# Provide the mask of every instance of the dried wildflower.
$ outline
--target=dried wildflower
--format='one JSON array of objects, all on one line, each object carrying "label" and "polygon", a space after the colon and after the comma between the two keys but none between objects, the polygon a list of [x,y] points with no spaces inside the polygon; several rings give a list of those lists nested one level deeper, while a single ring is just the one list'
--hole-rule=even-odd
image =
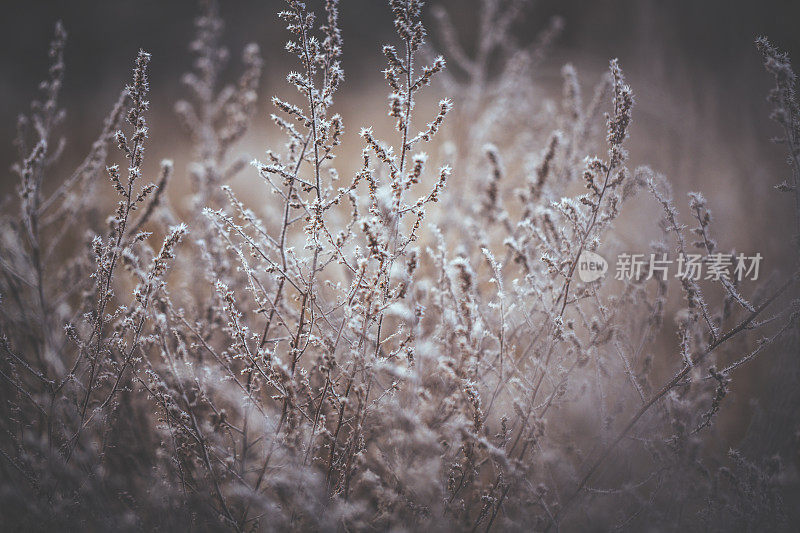
[{"label": "dried wildflower", "polygon": [[[666,179],[645,167],[627,168],[633,97],[616,60],[589,97],[574,67],[564,66],[562,95],[543,103],[535,69],[562,24],[555,18],[525,47],[515,39],[525,0],[480,0],[473,47],[464,47],[444,9],[434,10],[444,54],[429,54],[422,0],[389,0],[396,34],[383,48],[390,128],[370,116],[353,145],[334,104],[344,79],[338,1],[288,1],[279,16],[286,26],[294,69],[285,77],[290,95],[274,96],[272,122],[285,141],[254,160],[248,179],[271,194],[242,193],[226,183],[247,165],[233,150],[253,119],[262,64],[257,45],[245,46],[238,82],[223,84],[227,54],[218,4],[206,0],[195,23],[194,66],[184,79],[190,94],[175,107],[194,149],[186,172],[165,159],[154,177],[144,149],[159,138],[147,128],[149,54],[138,54],[132,80],[80,165],[47,196],[61,145],[55,140],[61,115],[57,99],[63,76],[64,31],[58,25],[41,97],[19,124],[18,190],[0,216],[0,464],[0,501],[17,530],[57,522],[92,529],[186,529],[206,529],[303,531],[420,529],[455,530],[657,529],[669,518],[669,527],[710,528],[784,529],[783,500],[793,478],[790,456],[755,460],[751,451],[719,456],[708,443],[726,437],[723,416],[737,376],[757,356],[795,355],[800,314],[796,273],[762,287],[727,272],[741,256],[714,238],[713,197],[691,192],[682,218]],[[760,40],[768,70],[777,80],[772,98],[793,159],[796,119],[794,77],[787,57]],[[609,259],[616,251],[652,261],[641,280],[623,276],[584,283],[576,271],[588,256]],[[663,216],[637,228],[655,239],[646,250],[624,250],[628,232],[614,230],[620,215],[634,202],[642,212],[658,206]],[[190,201],[172,208],[166,187],[186,173],[190,180]],[[771,380],[783,402],[792,396],[777,385],[795,383],[789,367],[775,363],[779,377]],[[778,191],[797,193],[796,164]],[[110,206],[90,188],[96,183],[114,196]],[[679,280],[662,268],[675,253]],[[673,282],[683,287],[677,312],[670,291]],[[706,280],[687,275],[700,265],[712,271]],[[447,98],[428,100],[422,92],[444,88]],[[666,518],[662,508],[690,510]],[[106,162],[112,142],[120,152]],[[95,212],[110,212],[105,226]]]}]

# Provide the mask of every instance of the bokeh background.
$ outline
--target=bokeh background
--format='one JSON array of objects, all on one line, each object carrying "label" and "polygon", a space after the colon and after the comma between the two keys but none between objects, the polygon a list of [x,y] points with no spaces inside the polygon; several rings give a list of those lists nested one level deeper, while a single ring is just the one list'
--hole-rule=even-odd
[{"label": "bokeh background", "polygon": [[[679,197],[687,190],[703,189],[711,197],[719,228],[742,237],[758,235],[757,239],[740,245],[777,246],[786,242],[780,221],[788,212],[770,188],[787,177],[781,148],[768,141],[778,131],[768,118],[769,106],[764,98],[771,85],[752,42],[757,35],[766,35],[793,56],[800,57],[800,34],[795,30],[800,4],[787,0],[751,1],[706,1],[606,0],[589,2],[550,0],[534,2],[515,28],[521,42],[531,41],[555,14],[564,18],[566,27],[531,83],[541,86],[543,98],[559,97],[561,64],[572,62],[588,87],[605,71],[609,58],[618,57],[637,98],[630,148],[633,164],[647,163],[670,178]],[[70,133],[64,162],[81,157],[81,148],[91,142],[129,74],[132,59],[140,47],[153,53],[150,162],[155,166],[162,157],[175,158],[178,170],[187,151],[186,139],[174,129],[173,103],[186,95],[179,78],[192,66],[187,44],[192,36],[196,4],[191,0],[75,0],[70,2],[33,0],[26,2],[5,2],[0,22],[0,164],[4,170],[0,189],[6,193],[15,181],[7,170],[17,155],[13,147],[16,114],[26,109],[37,84],[47,72],[46,51],[54,23],[62,19],[69,33],[66,80],[61,101],[68,113],[64,130]],[[257,42],[267,59],[256,122],[243,146],[257,156],[275,135],[268,120],[270,94],[287,92],[282,83],[292,59],[281,49],[287,35],[274,14],[283,7],[279,0],[260,1],[226,0],[220,5],[227,24],[225,39],[232,53],[230,75],[236,75],[238,53],[246,42]],[[393,37],[390,13],[381,0],[342,0],[341,15],[345,45],[344,66],[347,78],[339,98],[340,111],[347,117],[384,110],[383,91],[367,90],[382,82],[380,44]],[[448,9],[467,39],[478,15],[476,0],[437,0]],[[350,120],[349,135],[354,136],[361,125]],[[759,213],[781,216],[766,221]]]},{"label": "bokeh background", "polygon": [[[775,132],[767,118],[768,107],[763,98],[770,85],[752,43],[755,36],[766,35],[793,56],[800,56],[800,35],[795,28],[800,6],[788,0],[752,1],[707,1],[605,0],[589,2],[570,0],[533,1],[526,18],[516,25],[520,40],[532,39],[554,14],[564,17],[566,25],[535,83],[557,82],[561,64],[571,61],[588,81],[605,69],[609,58],[618,57],[637,96],[637,108],[634,139],[644,126],[653,129],[633,154],[634,160],[646,160],[663,171],[680,170],[672,178],[691,172],[691,167],[713,162],[714,143],[726,144],[729,158],[737,159],[742,173],[759,173],[751,167],[755,154],[769,149],[766,139]],[[86,131],[86,139],[90,138],[127,77],[136,51],[141,47],[153,53],[152,76],[154,120],[169,119],[172,102],[184,95],[178,78],[190,65],[191,57],[186,45],[191,38],[196,7],[192,0],[156,1],[81,0],[69,1],[6,2],[0,20],[0,96],[0,139],[3,162],[9,161],[16,114],[27,106],[32,92],[47,70],[46,48],[56,19],[63,21],[69,33],[66,82],[62,101],[69,109],[69,133]],[[225,0],[220,7],[227,24],[225,39],[234,54],[247,42],[258,42],[267,59],[260,116],[268,111],[268,96],[282,81],[291,59],[282,49],[286,34],[274,15],[284,4],[279,1]],[[346,44],[344,65],[349,81],[343,86],[344,97],[358,95],[360,86],[379,82],[380,44],[393,36],[390,13],[381,0],[342,0],[341,19]],[[447,7],[466,37],[477,16],[476,0],[437,0]],[[681,163],[676,154],[662,148],[681,144]]]}]

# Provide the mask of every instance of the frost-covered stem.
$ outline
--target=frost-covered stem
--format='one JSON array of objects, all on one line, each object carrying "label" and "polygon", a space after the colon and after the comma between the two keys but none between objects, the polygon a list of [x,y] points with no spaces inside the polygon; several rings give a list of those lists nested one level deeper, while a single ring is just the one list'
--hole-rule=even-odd
[{"label": "frost-covered stem", "polygon": [[[102,289],[96,312],[95,324],[87,344],[91,343],[92,339],[96,338],[94,353],[90,358],[90,374],[89,381],[81,409],[81,423],[83,423],[88,404],[93,388],[102,340],[102,331],[105,320],[105,310],[110,298],[110,289],[114,272],[121,250],[123,238],[125,234],[127,222],[131,211],[132,204],[133,180],[128,180],[127,191],[123,216],[116,230],[116,236],[112,250],[109,269],[104,274]],[[132,152],[135,156],[140,153],[142,142],[135,140]],[[137,110],[137,120],[139,115]]]},{"label": "frost-covered stem", "polygon": [[571,262],[566,281],[556,301],[557,303],[561,300],[561,305],[559,313],[559,317],[563,317],[568,300],[569,291],[574,272],[587,241],[596,223],[599,212],[601,208],[603,198],[606,192],[611,174],[614,169],[614,165],[609,165],[604,178],[604,183],[597,201],[597,208],[593,210],[591,219],[581,236],[579,247]]},{"label": "frost-covered stem", "polygon": [[555,516],[555,520],[548,526],[548,530],[554,526],[558,528],[558,519],[562,517],[576,497],[583,489],[592,476],[607,459],[620,442],[626,437],[645,413],[685,378],[693,368],[699,364],[711,353],[722,344],[748,328],[753,321],[782,294],[797,282],[797,277],[793,276],[773,293],[744,320],[725,334],[710,343],[703,352],[699,353],[693,360],[685,364],[678,373],[645,403],[641,406],[629,421],[610,443],[605,447],[599,456],[592,464],[575,489],[565,501]]},{"label": "frost-covered stem", "polygon": [[413,64],[413,56],[410,43],[407,39],[405,44],[406,50],[406,63],[405,67],[406,73],[406,89],[404,125],[402,135],[402,145],[401,156],[399,166],[399,171],[403,173],[408,147],[408,132],[410,125],[411,113],[413,106],[412,76]]},{"label": "frost-covered stem", "polygon": [[[133,335],[128,352],[122,354],[122,365],[117,374],[113,385],[97,410],[85,420],[82,419],[79,428],[74,434],[61,448],[67,448],[73,440],[77,442],[81,432],[94,417],[96,413],[105,409],[111,402],[117,393],[125,373],[133,358],[133,354],[140,346],[141,335],[148,316],[146,311],[150,304],[153,291],[154,284],[162,271],[161,268],[165,266],[165,262],[171,255],[172,248],[185,233],[185,226],[179,226],[173,230],[171,235],[166,238],[160,254],[156,258],[145,283],[146,291],[140,301],[142,314],[133,330]],[[68,449],[66,460],[69,462],[75,447]]]},{"label": "frost-covered stem", "polygon": [[39,140],[26,158],[23,152],[24,137],[19,137],[21,166],[18,170],[21,178],[22,220],[30,250],[31,267],[35,277],[35,289],[37,302],[41,315],[39,322],[40,335],[35,344],[42,371],[47,372],[44,357],[50,337],[50,329],[47,324],[49,314],[44,291],[44,265],[42,254],[40,216],[42,212],[42,194],[41,189],[50,148],[50,138],[57,123],[59,115],[58,100],[63,79],[64,65],[63,54],[67,36],[61,21],[55,24],[54,37],[50,45],[49,52],[52,59],[49,69],[49,78],[40,85],[44,93],[44,101],[33,103],[42,111],[34,113],[33,120],[42,122],[35,127]]},{"label": "frost-covered stem", "polygon": [[[288,190],[284,204],[283,216],[278,247],[281,258],[281,267],[283,272],[287,272],[287,265],[285,244],[289,224],[290,206],[290,202],[295,190],[295,182],[306,153],[310,137],[310,133],[306,138],[299,155],[298,160],[294,168],[293,177],[290,181]],[[259,348],[263,348],[268,339],[268,335],[278,304],[281,300],[285,283],[286,277],[282,275],[279,280],[279,282],[269,315],[262,334]]]},{"label": "frost-covered stem", "polygon": [[[237,532],[241,532],[242,529],[230,509],[220,487],[218,478],[213,468],[208,450],[207,442],[201,430],[196,417],[192,409],[187,409],[197,441],[202,452],[202,460],[205,467],[211,478],[215,496],[219,502],[224,516],[235,529]],[[188,407],[190,403],[183,386],[179,380],[178,384],[183,400]]]},{"label": "frost-covered stem", "polygon": [[794,194],[795,206],[795,235],[797,252],[800,256],[800,156],[800,147],[797,146],[797,140],[794,134],[797,129],[796,123],[797,118],[794,113],[789,113],[790,117],[789,119],[790,123],[789,125],[784,124],[784,130],[789,148],[790,156],[792,159],[792,177],[793,181],[792,185]]},{"label": "frost-covered stem", "polygon": [[[149,104],[145,99],[148,90],[147,69],[150,59],[149,54],[140,49],[135,64],[133,82],[127,89],[131,99],[131,108],[128,115],[128,120],[134,130],[131,147],[121,131],[117,132],[118,141],[130,162],[126,187],[120,186],[118,173],[114,171],[111,176],[119,193],[124,197],[123,208],[117,214],[114,228],[115,236],[111,249],[111,256],[106,267],[104,256],[99,258],[100,264],[98,270],[102,277],[101,292],[95,311],[96,315],[92,331],[84,346],[94,343],[93,353],[89,354],[90,374],[84,397],[81,403],[78,436],[86,420],[86,413],[97,376],[105,322],[105,311],[111,297],[111,285],[115,268],[121,254],[128,220],[136,199],[133,192],[133,186],[141,175],[142,157],[147,131],[144,113]],[[71,457],[74,447],[68,451],[67,461]]]},{"label": "frost-covered stem", "polygon": [[768,100],[774,104],[774,108],[771,118],[780,124],[786,137],[781,140],[788,145],[790,162],[792,169],[792,183],[778,188],[784,191],[789,190],[793,192],[795,207],[795,243],[797,254],[800,258],[800,142],[797,137],[799,125],[797,123],[799,111],[795,90],[796,76],[792,68],[791,61],[787,54],[781,52],[771,45],[765,37],[759,37],[756,41],[756,45],[763,56],[765,69],[774,77],[775,87],[770,93]]},{"label": "frost-covered stem", "polygon": [[303,466],[305,467],[308,461],[312,449],[321,412],[331,383],[330,374],[330,369],[326,372],[325,384],[321,394],[319,404],[315,413],[308,444],[304,455]]},{"label": "frost-covered stem", "polygon": [[[686,256],[686,242],[682,230],[677,221],[677,212],[672,204],[671,198],[666,198],[656,191],[655,185],[651,180],[650,187],[656,198],[663,206],[670,228],[675,235],[678,243],[678,251],[681,255]],[[708,309],[705,299],[699,286],[693,280],[684,279],[685,289],[693,290],[696,294],[697,305],[704,320],[709,330],[712,341],[716,340],[718,332],[710,315]]]},{"label": "frost-covered stem", "polygon": [[122,366],[117,375],[114,383],[110,391],[105,400],[101,403],[100,410],[104,409],[112,400],[116,393],[126,370],[132,360],[133,354],[138,347],[141,335],[147,316],[145,311],[149,305],[152,292],[150,285],[154,277],[153,275],[148,281],[148,287],[144,301],[142,304],[143,308],[143,315],[137,323],[128,353],[124,354]]},{"label": "frost-covered stem", "polygon": [[[312,79],[313,71],[308,43],[307,26],[302,24],[302,40],[305,59],[306,73],[306,87],[311,117],[311,140],[314,151],[314,161],[315,183],[314,188],[316,195],[316,207],[311,216],[321,217],[321,198],[320,167],[322,162],[319,155],[319,145],[317,129],[317,112]],[[298,328],[293,344],[291,366],[291,372],[293,376],[297,363],[302,354],[299,350],[299,343],[304,330],[306,310],[310,293],[313,291],[320,249],[318,242],[318,222],[314,221],[312,240],[314,248],[311,270],[305,291],[303,291]],[[305,11],[300,11],[299,16],[303,17]]]},{"label": "frost-covered stem", "polygon": [[485,533],[489,533],[496,517],[500,510],[503,503],[511,488],[511,484],[506,484],[506,485],[496,505],[493,510],[492,514],[485,530]]},{"label": "frost-covered stem", "polygon": [[[754,310],[752,306],[739,292],[730,280],[725,277],[720,277],[719,281],[727,291],[730,297],[741,305],[745,309],[752,312]],[[703,245],[708,255],[713,254],[713,245],[707,231],[708,224],[702,218],[699,206],[694,208],[694,214],[699,224],[698,229],[703,241]],[[712,330],[712,335],[715,333]]]},{"label": "frost-covered stem", "polygon": [[[537,395],[546,374],[546,370],[548,366],[555,346],[555,341],[551,338],[547,354],[540,373],[532,391],[528,409],[525,415],[522,426],[519,431],[512,446],[509,449],[508,454],[511,455],[522,437],[534,408]],[[520,458],[523,456],[520,453]]]},{"label": "frost-covered stem", "polygon": [[[406,62],[405,67],[406,73],[405,82],[406,88],[403,123],[401,155],[399,163],[399,175],[403,174],[408,148],[408,134],[413,106],[412,72],[413,68],[413,55],[410,41],[406,38],[405,42],[406,54]],[[398,210],[395,216],[392,239],[392,253],[386,268],[386,284],[383,291],[382,300],[382,307],[385,307],[389,295],[391,272],[397,253],[401,214]],[[376,333],[375,358],[380,353],[382,328],[384,313],[380,312]],[[410,11],[407,3],[406,8],[407,17]]]},{"label": "frost-covered stem", "polygon": [[338,443],[338,436],[343,425],[346,404],[345,402],[349,397],[355,377],[355,368],[349,377],[342,400],[340,400],[340,405],[336,427],[332,436],[332,442],[326,476],[326,483],[329,488],[333,471],[333,463],[335,458],[336,446]]}]

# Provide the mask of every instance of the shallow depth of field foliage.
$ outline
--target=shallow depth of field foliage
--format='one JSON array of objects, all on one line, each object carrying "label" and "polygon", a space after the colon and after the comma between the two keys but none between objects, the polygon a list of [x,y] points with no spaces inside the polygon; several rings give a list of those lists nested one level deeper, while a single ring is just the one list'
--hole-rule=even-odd
[{"label": "shallow depth of field foliage", "polygon": [[[16,190],[1,200],[0,233],[0,530],[320,531],[793,530],[798,526],[800,431],[797,415],[800,227],[800,114],[790,60],[762,37],[756,43],[775,88],[769,94],[777,136],[788,157],[786,176],[775,176],[774,202],[794,205],[795,238],[784,243],[794,265],[768,271],[757,281],[660,279],[580,281],[575,268],[583,251],[599,252],[609,259],[624,251],[616,231],[627,208],[650,210],[639,231],[655,236],[645,254],[734,252],[716,239],[709,203],[701,192],[673,199],[668,177],[646,167],[630,168],[627,145],[637,99],[616,59],[600,80],[582,80],[570,64],[563,67],[563,95],[544,106],[529,81],[562,27],[556,19],[529,45],[517,45],[511,28],[525,0],[482,0],[474,48],[465,49],[447,11],[419,0],[388,0],[396,31],[381,48],[387,111],[364,124],[337,113],[337,90],[349,80],[340,65],[345,46],[335,0],[288,1],[280,13],[295,66],[273,102],[272,121],[285,138],[249,161],[238,147],[256,112],[265,65],[255,43],[231,56],[240,78],[229,86],[220,81],[229,53],[221,45],[223,25],[214,2],[201,2],[183,98],[174,111],[195,151],[187,168],[148,158],[150,89],[147,69],[159,59],[142,50],[132,61],[132,74],[80,165],[72,170],[59,163],[64,132],[59,97],[68,56],[67,31],[58,24],[50,49],[51,66],[30,108],[18,120]],[[752,428],[778,428],[780,447],[744,450],[716,425],[756,357],[774,360],[770,384],[783,403],[754,417]],[[240,194],[228,183],[234,178],[251,180],[259,194]],[[176,179],[190,184],[189,194],[169,193]],[[667,301],[670,283],[681,303]]]}]

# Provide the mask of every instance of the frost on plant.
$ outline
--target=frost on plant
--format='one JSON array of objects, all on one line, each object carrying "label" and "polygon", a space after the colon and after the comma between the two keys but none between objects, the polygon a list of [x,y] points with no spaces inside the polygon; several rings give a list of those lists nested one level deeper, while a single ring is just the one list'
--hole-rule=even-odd
[{"label": "frost on plant", "polygon": [[[229,58],[219,4],[202,0],[182,97],[173,107],[190,149],[187,163],[150,160],[149,150],[161,137],[150,129],[150,67],[160,59],[142,50],[134,57],[132,74],[92,143],[75,169],[61,163],[66,31],[59,22],[50,49],[50,68],[28,112],[18,119],[16,190],[3,199],[0,233],[0,529],[311,531],[793,530],[799,458],[780,449],[763,456],[742,450],[717,427],[755,360],[798,352],[798,263],[755,281],[735,277],[613,276],[613,266],[586,281],[577,273],[581,260],[623,254],[625,212],[647,209],[641,232],[654,236],[645,257],[737,255],[716,233],[712,190],[676,199],[669,178],[632,160],[637,94],[616,58],[588,96],[575,67],[563,66],[558,100],[544,106],[530,82],[565,23],[556,17],[531,44],[519,44],[512,27],[527,3],[523,0],[480,0],[474,47],[465,47],[451,13],[418,0],[390,0],[385,8],[395,31],[375,46],[384,64],[369,87],[386,98],[384,113],[345,117],[337,100],[349,80],[342,67],[346,48],[338,0],[286,1],[279,12],[292,68],[280,77],[253,43],[243,47],[234,83],[224,81]],[[775,86],[768,96],[789,162],[789,177],[775,188],[795,207],[795,251],[800,241],[800,117],[790,59],[762,37],[756,43]],[[272,132],[254,159],[241,148],[261,103],[269,103]],[[271,99],[258,89],[265,73],[282,82]],[[797,388],[797,370],[786,370],[781,386]]]}]

